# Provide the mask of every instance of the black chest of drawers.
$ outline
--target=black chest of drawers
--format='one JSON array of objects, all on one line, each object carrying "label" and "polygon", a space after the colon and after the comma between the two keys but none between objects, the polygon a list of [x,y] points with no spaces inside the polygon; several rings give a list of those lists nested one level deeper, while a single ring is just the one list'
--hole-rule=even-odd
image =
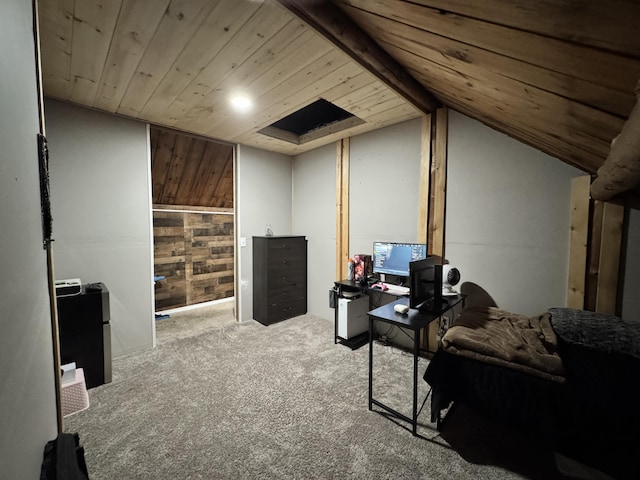
[{"label": "black chest of drawers", "polygon": [[267,325],[306,313],[307,309],[307,239],[303,236],[279,236],[263,237],[253,236],[253,318],[262,324]]}]

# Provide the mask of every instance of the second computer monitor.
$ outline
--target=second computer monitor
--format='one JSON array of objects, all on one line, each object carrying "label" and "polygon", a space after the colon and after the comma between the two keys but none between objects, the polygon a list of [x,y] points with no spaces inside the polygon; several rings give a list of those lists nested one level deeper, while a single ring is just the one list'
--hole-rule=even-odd
[{"label": "second computer monitor", "polygon": [[436,263],[435,257],[430,256],[425,259],[410,263],[410,277],[409,281],[410,285],[410,308],[414,308],[424,312],[438,312],[446,302],[442,298],[442,265]]}]

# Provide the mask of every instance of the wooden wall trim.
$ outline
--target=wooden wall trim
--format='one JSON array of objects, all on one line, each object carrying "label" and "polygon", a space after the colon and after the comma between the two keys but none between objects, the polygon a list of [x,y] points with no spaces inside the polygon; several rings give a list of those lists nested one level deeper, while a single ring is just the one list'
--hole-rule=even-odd
[{"label": "wooden wall trim", "polygon": [[[440,108],[435,111],[435,121],[432,120],[431,141],[433,150],[430,165],[430,192],[429,199],[431,204],[429,208],[430,212],[428,234],[428,252],[433,255],[445,260],[445,228],[447,168],[448,120],[448,109]],[[437,337],[439,329],[439,322],[430,322],[428,330],[428,350],[434,352],[438,347]]]},{"label": "wooden wall trim", "polygon": [[568,278],[567,307],[579,309],[585,308],[585,291],[589,229],[589,216],[590,204],[589,191],[592,178],[588,175],[573,178],[571,194],[571,215],[569,261],[569,274]]},{"label": "wooden wall trim", "polygon": [[421,130],[421,150],[419,188],[419,197],[417,239],[418,243],[427,243],[428,233],[429,207],[430,183],[431,140],[431,121],[432,115],[429,114],[422,117]]},{"label": "wooden wall trim", "polygon": [[596,304],[600,258],[600,248],[602,236],[602,223],[604,207],[604,202],[600,201],[592,201],[590,209],[590,222],[589,231],[590,229],[588,248],[588,265],[586,277],[586,290],[585,309],[591,311],[596,311]]},{"label": "wooden wall trim", "polygon": [[349,185],[350,142],[348,137],[337,142],[336,163],[336,280],[340,280],[346,278],[347,272],[347,263],[349,256]]},{"label": "wooden wall trim", "polygon": [[153,210],[164,211],[169,211],[189,213],[194,213],[227,214],[234,214],[234,208],[208,207],[193,206],[181,205],[175,205],[153,204]]},{"label": "wooden wall trim", "polygon": [[612,314],[616,314],[617,299],[618,293],[618,284],[621,254],[622,234],[624,219],[624,206],[607,201],[604,205],[602,220],[602,236],[600,247],[599,269],[597,286],[596,307],[597,312]]},{"label": "wooden wall trim", "polygon": [[433,210],[429,228],[431,243],[428,248],[430,253],[445,259],[445,222],[446,200],[447,166],[448,113],[447,108],[439,108],[436,113],[433,159],[431,163],[431,198],[433,202]]}]

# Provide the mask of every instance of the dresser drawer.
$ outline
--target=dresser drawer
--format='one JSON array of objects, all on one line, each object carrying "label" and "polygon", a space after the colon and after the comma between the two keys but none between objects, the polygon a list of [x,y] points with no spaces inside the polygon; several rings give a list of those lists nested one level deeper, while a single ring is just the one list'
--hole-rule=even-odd
[{"label": "dresser drawer", "polygon": [[271,255],[279,251],[287,251],[291,252],[295,250],[306,250],[306,239],[303,237],[271,237],[267,243],[268,254]]},{"label": "dresser drawer", "polygon": [[284,302],[294,301],[298,299],[306,299],[306,284],[301,284],[296,286],[286,286],[279,288],[273,288],[269,291],[267,300],[269,304]]},{"label": "dresser drawer", "polygon": [[297,247],[299,248],[278,248],[273,250],[269,249],[267,263],[269,267],[284,266],[291,266],[300,265],[304,262],[306,265],[306,252],[304,248]]},{"label": "dresser drawer", "polygon": [[268,282],[269,290],[287,288],[295,288],[301,285],[306,285],[306,275],[304,271],[297,270],[285,271],[279,270],[276,272],[269,272],[267,280]]},{"label": "dresser drawer", "polygon": [[302,298],[295,301],[291,301],[274,303],[268,305],[267,314],[271,322],[287,319],[304,314],[307,308],[306,299]]}]

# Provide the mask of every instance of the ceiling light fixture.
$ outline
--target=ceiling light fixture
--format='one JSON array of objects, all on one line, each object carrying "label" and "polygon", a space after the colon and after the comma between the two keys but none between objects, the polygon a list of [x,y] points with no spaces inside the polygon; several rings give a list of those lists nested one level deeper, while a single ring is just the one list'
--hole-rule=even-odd
[{"label": "ceiling light fixture", "polygon": [[231,104],[235,110],[241,112],[245,112],[249,111],[253,107],[253,103],[250,98],[244,95],[235,95],[231,97]]}]

